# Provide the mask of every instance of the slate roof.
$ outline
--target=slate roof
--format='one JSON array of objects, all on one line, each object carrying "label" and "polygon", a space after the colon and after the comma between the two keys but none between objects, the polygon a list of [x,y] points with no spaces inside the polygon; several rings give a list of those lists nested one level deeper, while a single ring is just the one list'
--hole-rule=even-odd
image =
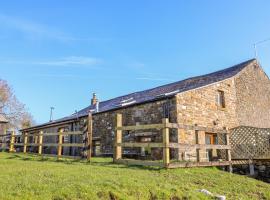
[{"label": "slate roof", "polygon": [[[255,60],[254,58],[250,60],[246,61],[228,68],[201,76],[198,76],[186,79],[176,82],[154,88],[142,91],[136,92],[126,95],[118,97],[105,101],[100,102],[98,106],[98,112],[103,112],[125,107],[132,105],[145,103],[148,102],[171,97],[178,93],[179,93],[194,89],[201,87],[217,82],[230,78],[234,76],[238,73],[244,68]],[[91,105],[71,115],[48,123],[35,126],[38,127],[70,120],[85,116],[87,116],[89,112],[96,113],[96,106]],[[35,127],[31,127],[30,129]]]}]

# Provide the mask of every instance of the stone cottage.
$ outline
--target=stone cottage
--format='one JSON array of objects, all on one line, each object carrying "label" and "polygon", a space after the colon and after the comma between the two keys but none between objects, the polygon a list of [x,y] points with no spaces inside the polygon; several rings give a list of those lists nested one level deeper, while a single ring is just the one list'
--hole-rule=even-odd
[{"label": "stone cottage", "polygon": [[5,115],[0,114],[0,135],[2,135],[6,133],[8,121],[4,116]]},{"label": "stone cottage", "polygon": [[[89,112],[93,114],[93,149],[94,155],[106,155],[111,156],[113,151],[113,143],[115,135],[116,119],[116,114],[120,112],[123,116],[123,125],[147,124],[160,123],[166,116],[170,122],[184,125],[201,126],[211,129],[227,130],[239,126],[270,127],[270,82],[268,77],[259,64],[257,60],[252,59],[219,71],[204,75],[190,78],[151,89],[133,93],[108,100],[99,102],[95,94],[91,101],[91,105],[71,115],[58,120],[21,130],[22,134],[27,133],[31,134],[42,130],[46,135],[46,132],[69,131],[75,131],[79,130],[83,131]],[[124,134],[124,140],[130,140],[144,142],[156,141],[160,140],[160,134],[158,130],[147,130],[147,132],[136,132],[132,135],[129,131]],[[176,134],[172,133],[170,140],[174,140],[180,143],[191,144],[196,144],[198,139],[195,130],[190,130],[178,129]],[[159,149],[130,149],[126,148],[122,153],[127,156],[140,156],[150,155],[151,159],[160,157]],[[177,154],[177,159],[184,160],[196,160],[196,150],[180,150],[172,152]],[[205,144],[217,144],[221,138],[215,133],[205,132]],[[78,148],[64,147],[64,154],[71,155],[77,155],[80,151]],[[208,159],[214,158],[219,153],[211,150],[207,152]],[[66,141],[74,142],[83,139],[69,136]],[[51,153],[55,150],[48,148],[43,150]]]}]

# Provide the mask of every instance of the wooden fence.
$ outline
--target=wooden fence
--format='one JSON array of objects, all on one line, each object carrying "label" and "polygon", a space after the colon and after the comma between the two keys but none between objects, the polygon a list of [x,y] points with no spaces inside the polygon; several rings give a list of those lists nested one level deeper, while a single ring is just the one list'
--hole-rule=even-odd
[{"label": "wooden fence", "polygon": [[[9,148],[9,152],[15,152],[16,147],[21,147],[23,148],[22,152],[25,153],[33,153],[28,151],[27,150],[28,147],[38,147],[38,151],[37,154],[40,155],[57,156],[58,158],[65,157],[70,157],[74,158],[76,156],[70,156],[62,155],[62,151],[63,147],[78,147],[85,148],[86,150],[87,158],[90,162],[92,151],[92,123],[93,123],[91,114],[89,114],[88,119],[88,129],[86,133],[86,137],[86,142],[78,143],[63,143],[63,136],[76,135],[84,135],[85,133],[81,131],[64,132],[62,129],[58,132],[52,133],[45,133],[42,131],[38,132],[40,133],[36,133],[28,134],[30,133],[25,133],[22,135],[15,135],[13,131],[10,137]],[[49,154],[44,154],[43,151],[43,147],[56,147],[57,149],[57,155]],[[56,143],[44,143],[44,137],[49,137],[52,136],[58,136],[58,142]],[[30,137],[34,137],[34,143],[30,143],[28,142]],[[20,138],[24,140],[18,142],[17,138]],[[80,155],[76,157],[80,158]]]},{"label": "wooden fence", "polygon": [[[205,166],[229,166],[229,170],[231,171],[231,147],[229,141],[229,133],[225,130],[221,130],[219,131],[203,127],[197,126],[190,126],[173,123],[170,123],[168,118],[162,119],[162,123],[158,124],[139,125],[129,126],[123,126],[122,121],[122,114],[117,114],[116,120],[117,124],[116,131],[114,149],[114,162],[123,164],[151,166],[156,166],[168,168],[186,167]],[[199,152],[206,151],[206,149],[211,149],[226,150],[226,161],[215,161],[203,162],[200,157],[201,153],[198,153],[198,162],[178,162],[170,163],[170,148],[176,148],[181,149],[182,148],[190,147],[195,148]],[[158,161],[148,161],[142,160],[126,159],[122,158],[122,147],[137,147],[162,148],[162,162]],[[131,142],[122,142],[123,131],[131,131],[146,130],[149,129],[162,129],[162,142],[158,143],[152,142],[145,143]],[[198,144],[171,143],[169,139],[170,134],[169,129],[175,129],[196,130],[200,132],[201,138],[198,142]],[[205,132],[226,133],[226,144],[208,145],[204,143],[205,137]]]},{"label": "wooden fence", "polygon": [[14,133],[4,133],[6,134],[1,134],[0,137],[0,150],[3,151],[9,151],[10,149],[10,145],[11,135]]}]

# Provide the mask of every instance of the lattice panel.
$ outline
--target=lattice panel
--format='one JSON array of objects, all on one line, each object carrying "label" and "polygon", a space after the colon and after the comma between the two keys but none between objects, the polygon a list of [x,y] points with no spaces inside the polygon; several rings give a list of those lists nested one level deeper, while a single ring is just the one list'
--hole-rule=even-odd
[{"label": "lattice panel", "polygon": [[232,130],[231,135],[231,141],[230,141],[232,148],[231,154],[233,159],[270,159],[270,128],[259,128],[243,126],[241,126]]}]

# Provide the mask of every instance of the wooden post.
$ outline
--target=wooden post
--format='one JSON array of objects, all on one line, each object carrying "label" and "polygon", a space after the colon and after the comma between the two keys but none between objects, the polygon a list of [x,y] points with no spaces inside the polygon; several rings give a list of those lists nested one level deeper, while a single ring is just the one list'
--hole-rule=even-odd
[{"label": "wooden post", "polygon": [[[231,157],[231,150],[229,149],[227,149],[227,159],[230,163],[228,171],[231,173],[232,173],[233,169],[232,170]],[[226,134],[226,145],[230,145],[230,136],[228,131]]]},{"label": "wooden post", "polygon": [[39,141],[38,152],[39,155],[43,155],[42,154],[43,145],[42,147],[43,141],[43,131],[40,131],[39,137]]},{"label": "wooden post", "polygon": [[[118,130],[118,128],[116,131],[115,137],[115,141],[114,150],[115,148],[114,155],[114,161],[115,161],[122,158],[122,147],[117,145],[122,143],[122,130]],[[119,128],[123,127],[122,126],[122,114],[117,114],[116,123],[116,127]]]},{"label": "wooden post", "polygon": [[27,146],[28,138],[28,134],[27,131],[24,135],[24,144],[23,153],[26,153],[27,151]]},{"label": "wooden post", "polygon": [[14,148],[15,136],[15,132],[13,129],[11,136],[10,145],[9,152],[14,152]]},{"label": "wooden post", "polygon": [[92,115],[93,114],[89,113],[88,118],[88,128],[87,135],[88,133],[87,138],[87,160],[90,161],[92,154],[92,145],[93,129],[93,120]]},{"label": "wooden post", "polygon": [[63,129],[60,129],[60,131],[58,137],[58,155],[57,153],[58,158],[60,158],[62,154],[62,147],[63,141],[63,137],[62,132],[63,134]]},{"label": "wooden post", "polygon": [[167,168],[170,162],[170,156],[169,152],[170,154],[169,147],[169,128],[167,128],[167,124],[169,123],[169,119],[167,118],[163,118],[162,121],[163,125],[164,123],[163,134],[163,159],[164,167]]}]

